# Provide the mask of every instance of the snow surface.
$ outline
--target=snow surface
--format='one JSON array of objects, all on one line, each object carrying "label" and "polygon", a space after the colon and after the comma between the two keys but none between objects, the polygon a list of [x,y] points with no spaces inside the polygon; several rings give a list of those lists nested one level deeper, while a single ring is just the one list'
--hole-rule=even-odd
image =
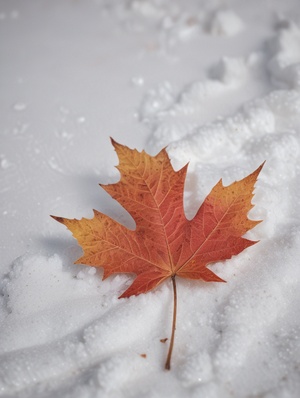
[{"label": "snow surface", "polygon": [[[179,397],[296,398],[300,397],[300,216],[300,9],[298,0],[197,0],[9,0],[0,2],[0,97],[1,111],[0,126],[1,256],[0,283],[0,397],[41,398],[134,398]],[[127,213],[97,185],[118,180],[117,158],[110,143],[109,136],[126,145],[154,154],[166,145],[175,168],[190,161],[185,196],[186,214],[191,217],[215,183],[222,177],[226,184],[245,176],[266,160],[257,185],[251,218],[265,220],[246,235],[261,242],[226,262],[212,265],[213,271],[229,282],[225,284],[206,284],[200,281],[178,280],[178,321],[171,372],[163,369],[169,343],[160,340],[171,336],[172,290],[169,282],[150,293],[121,300],[117,298],[132,281],[132,276],[120,274],[101,282],[102,270],[72,264],[82,251],[64,227],[50,219],[49,213],[72,218],[91,217],[94,207],[130,227],[135,226]]]}]

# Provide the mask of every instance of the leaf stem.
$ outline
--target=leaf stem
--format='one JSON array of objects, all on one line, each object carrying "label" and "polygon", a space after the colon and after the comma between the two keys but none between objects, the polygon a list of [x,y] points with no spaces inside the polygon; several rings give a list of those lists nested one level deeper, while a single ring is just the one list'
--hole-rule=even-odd
[{"label": "leaf stem", "polygon": [[173,299],[174,297],[173,306],[173,314],[172,331],[169,349],[167,359],[165,365],[165,369],[170,370],[171,366],[171,359],[174,343],[175,333],[176,327],[177,307],[177,291],[175,277],[177,275],[172,275],[171,280],[172,278],[173,292]]}]

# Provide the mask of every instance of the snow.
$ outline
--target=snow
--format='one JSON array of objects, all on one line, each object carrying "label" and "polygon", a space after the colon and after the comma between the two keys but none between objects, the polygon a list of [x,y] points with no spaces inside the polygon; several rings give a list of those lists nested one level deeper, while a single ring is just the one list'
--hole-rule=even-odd
[{"label": "snow", "polygon": [[[0,277],[0,395],[6,398],[88,398],[179,397],[298,398],[300,394],[300,345],[299,294],[300,200],[299,182],[300,168],[300,12],[298,0],[209,1],[157,0],[27,0],[0,2],[1,115],[0,122],[1,261]],[[49,214],[73,218],[92,217],[93,207],[132,228],[134,223],[122,207],[110,198],[97,184],[118,181],[117,159],[108,136],[132,148],[145,149],[152,155],[166,145],[174,167],[178,168],[189,162],[185,194],[185,211],[190,218],[220,177],[227,184],[244,177],[267,160],[257,183],[250,217],[264,221],[246,235],[260,242],[232,259],[210,266],[221,277],[229,282],[224,284],[178,279],[178,320],[171,371],[163,370],[169,341],[172,320],[172,286],[167,282],[147,294],[119,300],[118,296],[132,283],[132,276],[119,274],[102,281],[102,270],[73,264],[82,251],[66,229],[50,218]]]},{"label": "snow", "polygon": [[243,28],[243,23],[239,17],[231,10],[217,10],[212,17],[209,26],[209,32],[217,35],[232,36],[239,33]]}]

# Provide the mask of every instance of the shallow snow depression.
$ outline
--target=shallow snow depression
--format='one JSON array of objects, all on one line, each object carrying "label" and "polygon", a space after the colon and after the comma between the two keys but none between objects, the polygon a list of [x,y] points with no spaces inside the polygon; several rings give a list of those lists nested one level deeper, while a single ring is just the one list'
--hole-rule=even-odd
[{"label": "shallow snow depression", "polygon": [[[3,397],[37,398],[138,397],[234,397],[295,398],[300,396],[300,320],[298,314],[300,303],[300,267],[298,262],[300,242],[300,188],[300,11],[297,1],[228,1],[226,8],[217,1],[117,1],[27,1],[27,8],[20,0],[0,5],[0,55],[3,62],[0,80],[4,88],[0,94],[2,106],[0,159],[2,238],[3,256],[0,275],[0,391]],[[132,228],[132,222],[123,210],[97,187],[97,183],[117,181],[116,157],[109,143],[109,134],[123,144],[155,153],[166,145],[175,169],[190,161],[185,191],[186,214],[191,217],[214,185],[222,177],[225,184],[241,179],[267,160],[257,183],[250,218],[264,220],[247,235],[259,243],[228,261],[212,265],[212,270],[229,283],[223,284],[178,279],[178,315],[172,370],[168,372],[163,367],[169,343],[159,341],[171,336],[172,286],[168,281],[152,292],[120,301],[118,297],[132,281],[132,277],[120,274],[101,282],[102,270],[72,263],[80,254],[80,248],[63,227],[49,219],[49,213],[74,218],[91,217],[93,206]]]}]

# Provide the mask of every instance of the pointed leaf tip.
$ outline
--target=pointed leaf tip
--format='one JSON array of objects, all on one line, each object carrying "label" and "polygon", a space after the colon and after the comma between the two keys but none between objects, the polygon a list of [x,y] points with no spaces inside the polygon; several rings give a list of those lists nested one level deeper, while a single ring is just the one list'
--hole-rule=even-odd
[{"label": "pointed leaf tip", "polygon": [[64,223],[64,218],[52,215],[50,215],[50,217],[57,221],[61,223]]},{"label": "pointed leaf tip", "polygon": [[114,138],[110,137],[111,143],[114,147],[118,145],[120,145]]},{"label": "pointed leaf tip", "polygon": [[258,176],[264,166],[266,162],[266,159],[252,174],[256,175]]}]

